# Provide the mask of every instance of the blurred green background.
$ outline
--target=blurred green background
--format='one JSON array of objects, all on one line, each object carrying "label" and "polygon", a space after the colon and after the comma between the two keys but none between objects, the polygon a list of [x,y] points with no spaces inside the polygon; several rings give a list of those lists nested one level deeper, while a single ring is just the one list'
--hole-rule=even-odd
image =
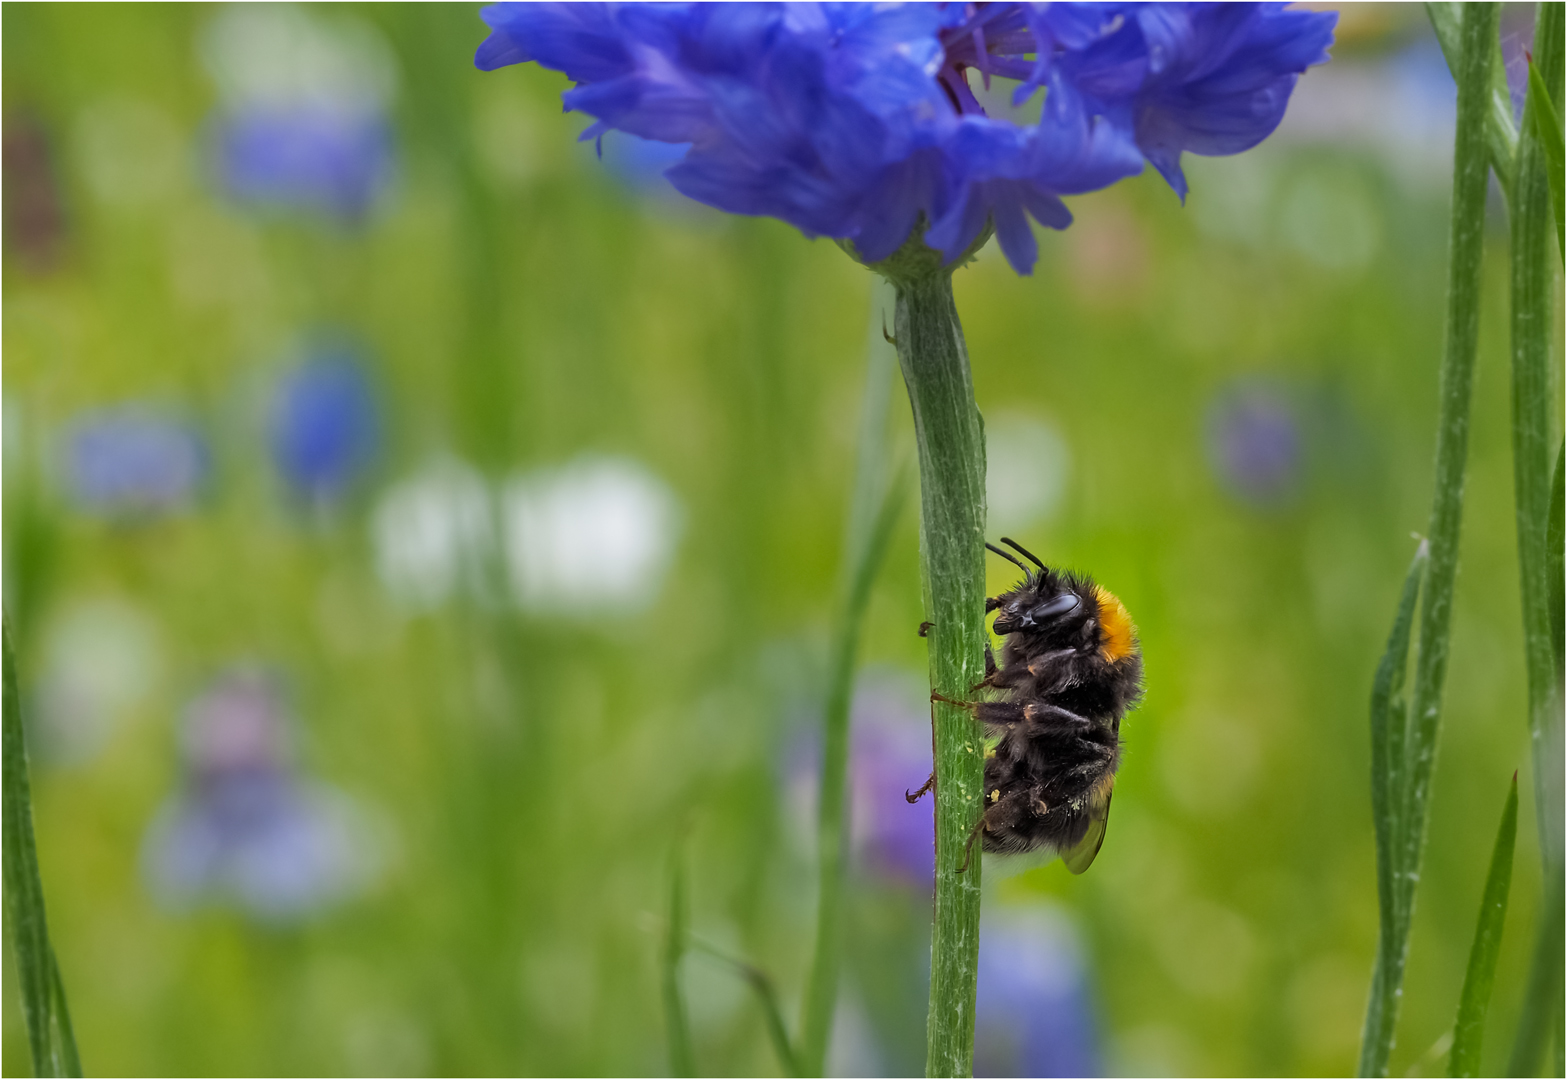
[{"label": "blurred green background", "polygon": [[[5,597],[23,672],[44,890],[86,1069],[97,1074],[655,1074],[668,1070],[657,971],[670,845],[685,837],[695,932],[769,971],[794,1019],[814,925],[813,858],[796,788],[818,722],[874,281],[835,247],[770,220],[728,219],[663,191],[629,144],[576,144],[586,119],[559,112],[562,77],[530,67],[479,74],[470,59],[485,31],[470,5],[254,9],[247,17],[206,5],[5,6]],[[1327,1074],[1353,1071],[1377,928],[1366,711],[1372,674],[1429,501],[1442,315],[1452,88],[1419,11],[1369,6],[1345,17],[1334,64],[1306,75],[1281,132],[1247,156],[1195,162],[1185,208],[1154,174],[1072,201],[1074,227],[1042,238],[1038,272],[1019,279],[993,249],[955,277],[992,458],[992,523],[1053,562],[1089,571],[1127,603],[1146,649],[1148,699],[1124,726],[1127,749],[1106,848],[1084,878],[1052,865],[989,881],[989,911],[1046,912],[1076,945],[1097,1067],[1127,1074]],[[1527,754],[1507,411],[1505,227],[1493,219],[1443,743],[1394,1073],[1435,1075],[1446,1060],[1427,1052],[1450,1027],[1508,776],[1520,769],[1522,833],[1485,1059],[1498,1070],[1514,1031],[1539,878]],[[260,911],[243,886],[178,891],[157,861],[171,797],[201,789],[190,736],[214,690],[257,673],[293,749],[268,759],[341,811],[323,851],[358,868],[283,913]],[[836,1063],[848,1071],[920,1071],[929,892],[869,869],[857,875]],[[248,101],[314,104],[336,93],[387,124],[360,201],[348,207],[238,189],[219,148]],[[290,365],[322,338],[350,342],[377,418],[349,482],[301,495],[276,464],[277,412]],[[166,498],[105,498],[83,488],[83,425],[128,402],[184,425],[199,481]],[[683,971],[703,1073],[776,1072],[755,1003],[724,967],[692,956]],[[923,665],[916,520],[909,499],[866,619],[865,665],[917,689]],[[581,572],[569,527],[537,540],[592,485],[630,494],[592,520],[629,523],[636,579]],[[30,1069],[8,948],[3,1070]],[[894,455],[913,455],[900,389]]]}]

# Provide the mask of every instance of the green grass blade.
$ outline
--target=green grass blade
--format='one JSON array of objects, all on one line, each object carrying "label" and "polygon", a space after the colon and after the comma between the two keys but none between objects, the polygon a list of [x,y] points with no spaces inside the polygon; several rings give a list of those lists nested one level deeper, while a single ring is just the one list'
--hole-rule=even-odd
[{"label": "green grass blade", "polygon": [[[1498,39],[1494,44],[1490,77],[1491,94],[1485,119],[1485,137],[1489,161],[1505,193],[1511,198],[1518,133],[1513,117],[1513,107]],[[1457,80],[1460,64],[1461,4],[1454,2],[1428,2],[1425,7],[1450,70]]]},{"label": "green grass blade", "polygon": [[[1561,169],[1560,143],[1554,153],[1540,137],[1539,123],[1527,122],[1520,133],[1514,195],[1511,207],[1510,300],[1512,440],[1516,520],[1533,770],[1536,792],[1546,791],[1542,743],[1559,707],[1551,603],[1554,592],[1547,543],[1550,516],[1553,427],[1560,395],[1553,389],[1554,316],[1559,294],[1549,243],[1553,231],[1549,168]],[[1561,85],[1563,70],[1563,4],[1540,4],[1531,77],[1542,89],[1530,93],[1528,109],[1547,108],[1551,96],[1544,88]],[[1549,819],[1546,798],[1535,799],[1541,840],[1559,835],[1560,827]]]},{"label": "green grass blade", "polygon": [[1542,147],[1558,238],[1558,250],[1561,254],[1567,246],[1567,241],[1564,237],[1563,211],[1564,149],[1562,122],[1538,67],[1531,58],[1529,65],[1529,87],[1524,119],[1526,124],[1532,123],[1535,135]]},{"label": "green grass blade", "polygon": [[1523,1013],[1507,1071],[1508,1076],[1535,1076],[1561,1011],[1563,979],[1564,918],[1567,918],[1560,875],[1548,883],[1545,903],[1542,909],[1534,955],[1523,1001]]},{"label": "green grass blade", "polygon": [[680,971],[687,940],[687,905],[685,868],[681,840],[677,840],[671,851],[668,868],[669,902],[662,970],[662,982],[671,1075],[681,1077],[696,1076],[692,1043],[685,1000],[680,981]]},{"label": "green grass blade", "polygon": [[1558,686],[1563,678],[1564,666],[1564,610],[1567,606],[1567,597],[1564,592],[1564,548],[1567,544],[1567,505],[1564,501],[1564,458],[1567,454],[1567,442],[1559,448],[1554,470],[1546,533],[1547,575],[1551,592],[1550,605],[1553,645]]},{"label": "green grass blade", "polygon": [[763,1011],[769,1037],[785,1074],[793,1077],[821,1075],[803,1071],[789,1039],[774,984],[761,968],[735,957],[692,935],[690,942],[693,949],[721,961],[730,966],[751,986]]},{"label": "green grass blade", "polygon": [[1551,474],[1549,444],[1556,403],[1552,388],[1555,306],[1560,298],[1548,246],[1554,216],[1559,249],[1561,244],[1560,177],[1562,162],[1559,113],[1550,88],[1559,99],[1563,77],[1563,4],[1540,4],[1525,125],[1520,137],[1511,234],[1511,299],[1513,446],[1521,594],[1529,704],[1528,718],[1545,891],[1529,984],[1510,1064],[1513,1075],[1532,1074],[1541,1062],[1562,1002],[1563,905],[1561,621],[1560,450],[1556,477]]},{"label": "green grass blade", "polygon": [[874,290],[868,345],[868,362],[860,416],[855,480],[849,507],[837,611],[831,647],[821,787],[818,814],[819,889],[816,942],[802,1012],[799,1063],[805,1075],[822,1075],[832,1028],[841,950],[841,925],[848,842],[847,775],[850,746],[849,717],[863,616],[872,585],[903,503],[906,476],[889,481],[888,423],[897,355],[883,333],[894,312],[895,297],[892,288],[880,280]]},{"label": "green grass blade", "polygon": [[21,999],[36,1075],[54,1077],[82,1075],[62,979],[49,938],[32,821],[27,755],[21,718],[14,653],[7,619],[0,634],[3,639],[3,765],[3,790],[0,794],[3,817],[3,870],[5,916],[15,952]]},{"label": "green grass blade", "polygon": [[1480,1075],[1480,1058],[1485,1019],[1494,982],[1510,888],[1517,824],[1518,793],[1516,772],[1513,777],[1490,863],[1479,916],[1459,1003],[1448,1073],[1452,1077],[1476,1077]]},{"label": "green grass blade", "polygon": [[1398,911],[1398,894],[1395,884],[1402,832],[1403,770],[1407,707],[1402,695],[1417,597],[1429,557],[1429,544],[1422,540],[1407,573],[1392,630],[1374,678],[1371,706],[1372,758],[1372,801],[1377,850],[1379,914],[1379,942],[1362,1041],[1361,1075],[1374,1075],[1390,1049],[1397,1012],[1396,988],[1401,984],[1403,957],[1398,947],[1402,923]]}]

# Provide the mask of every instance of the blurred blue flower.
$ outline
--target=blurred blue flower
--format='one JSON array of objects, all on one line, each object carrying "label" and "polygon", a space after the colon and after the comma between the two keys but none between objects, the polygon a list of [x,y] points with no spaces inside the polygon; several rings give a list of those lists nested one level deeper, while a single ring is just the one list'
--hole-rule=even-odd
[{"label": "blurred blue flower", "polygon": [[363,884],[373,868],[374,857],[359,810],[339,791],[300,779],[290,766],[287,722],[274,681],[258,671],[240,666],[225,673],[191,704],[183,730],[186,787],[161,808],[148,829],[143,851],[144,870],[154,894],[168,907],[181,910],[204,900],[232,904],[265,921],[285,921],[348,895]]},{"label": "blurred blue flower", "polygon": [[304,104],[278,107],[263,105],[245,107],[219,117],[213,133],[219,175],[229,194],[237,200],[262,206],[315,210],[350,220],[361,218],[392,177],[393,142],[390,124],[383,115]]},{"label": "blurred blue flower", "polygon": [[65,466],[69,488],[80,508],[107,517],[140,517],[169,512],[187,505],[195,495],[207,471],[209,458],[205,443],[195,430],[151,407],[133,404],[84,413],[70,424],[66,438]]},{"label": "blurred blue flower", "polygon": [[[1059,230],[1072,220],[1060,197],[1100,189],[1152,163],[1184,198],[1181,153],[1232,154],[1253,146],[1277,127],[1299,73],[1326,59],[1336,15],[1284,10],[1282,4],[682,4],[652,5],[499,3],[482,10],[492,32],[475,56],[484,71],[531,60],[564,73],[578,84],[563,96],[567,107],[596,117],[584,139],[613,130],[692,148],[666,175],[682,193],[725,211],[782,218],[808,234],[852,240],[863,259],[877,262],[899,248],[923,216],[927,242],[952,259],[964,252],[992,219],[1004,254],[1020,273],[1031,272],[1037,251],[1028,218]],[[1015,105],[1046,90],[1039,121],[1023,125],[988,116],[967,81],[972,67],[988,86],[993,76],[1016,81]]]},{"label": "blurred blue flower", "polygon": [[927,795],[920,803],[909,805],[904,794],[919,787],[931,771],[931,736],[928,713],[920,712],[919,696],[902,683],[874,677],[862,679],[851,709],[851,769],[853,800],[853,828],[858,849],[868,867],[880,875],[921,888],[930,888],[934,880],[934,799]]},{"label": "blurred blue flower", "polygon": [[1278,505],[1298,491],[1303,465],[1303,437],[1295,406],[1282,391],[1264,382],[1242,382],[1222,389],[1208,411],[1208,441],[1211,464],[1226,487],[1242,500],[1259,505]]},{"label": "blurred blue flower", "polygon": [[[910,806],[904,793],[919,787],[931,772],[931,733],[928,709],[923,712],[919,678],[888,671],[870,671],[860,677],[851,708],[850,786],[852,803],[850,817],[857,860],[870,872],[891,883],[929,890],[934,880],[934,801],[928,797]],[[816,788],[821,766],[819,715],[788,756],[786,784],[794,811],[804,832],[810,829],[816,813]]]},{"label": "blurred blue flower", "polygon": [[256,206],[313,211],[349,220],[361,218],[391,181],[394,165],[394,139],[388,113],[396,82],[396,63],[391,50],[373,26],[348,14],[288,5],[225,5],[203,26],[199,46],[220,98],[210,129],[217,178],[233,199]]},{"label": "blurred blue flower", "polygon": [[313,502],[329,502],[342,496],[374,460],[379,441],[379,422],[375,398],[368,374],[352,349],[336,346],[318,351],[284,377],[275,400],[270,432],[273,457],[280,472],[297,494]]},{"label": "blurred blue flower", "polygon": [[986,911],[980,933],[974,1064],[974,1076],[1086,1077],[1100,1075],[1097,1033],[1081,951],[1070,927],[1061,917],[1043,908],[996,908],[992,904]]}]

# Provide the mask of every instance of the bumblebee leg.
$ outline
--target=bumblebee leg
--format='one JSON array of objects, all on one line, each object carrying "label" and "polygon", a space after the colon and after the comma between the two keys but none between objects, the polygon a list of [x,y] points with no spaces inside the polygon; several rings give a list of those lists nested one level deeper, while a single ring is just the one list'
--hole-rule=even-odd
[{"label": "bumblebee leg", "polygon": [[1028,669],[1031,675],[1040,676],[1051,662],[1077,653],[1076,649],[1067,648],[1051,651],[1034,657],[1028,664]]},{"label": "bumblebee leg", "polygon": [[1049,719],[1084,728],[1093,728],[1093,721],[1074,712],[1059,706],[1035,702],[1028,705],[1024,711],[1028,720],[1039,722]]},{"label": "bumblebee leg", "polygon": [[936,776],[934,770],[929,777],[916,792],[911,793],[906,790],[905,797],[907,802],[911,804],[917,803],[926,793],[931,791],[935,788],[936,782]]},{"label": "bumblebee leg", "polygon": [[986,599],[985,613],[988,614],[994,611],[1001,606],[1001,600],[997,597],[990,597]]},{"label": "bumblebee leg", "polygon": [[929,621],[925,621],[920,624],[918,631],[918,635],[922,638],[927,637],[929,630],[933,627],[933,623]]},{"label": "bumblebee leg", "polygon": [[994,680],[1000,669],[996,663],[992,647],[988,639],[985,644],[985,678],[971,688],[971,692],[976,692],[984,688],[994,686]]},{"label": "bumblebee leg", "polygon": [[980,706],[980,703],[958,700],[942,694],[938,691],[932,691],[931,696],[931,702],[939,701],[973,712]]},{"label": "bumblebee leg", "polygon": [[1024,723],[1028,718],[1026,711],[1027,706],[1012,702],[979,702],[974,705],[975,715],[983,724],[999,726],[1009,726]]}]

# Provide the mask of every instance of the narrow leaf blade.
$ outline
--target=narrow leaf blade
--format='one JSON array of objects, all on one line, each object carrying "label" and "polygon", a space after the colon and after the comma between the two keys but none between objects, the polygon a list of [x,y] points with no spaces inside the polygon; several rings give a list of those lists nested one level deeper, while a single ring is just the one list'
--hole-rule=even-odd
[{"label": "narrow leaf blade", "polygon": [[1531,60],[1529,64],[1529,85],[1525,111],[1527,117],[1531,117],[1543,152],[1547,176],[1558,236],[1559,253],[1567,249],[1567,242],[1564,238],[1563,192],[1564,178],[1564,144],[1561,118],[1552,102],[1546,85],[1537,65]]},{"label": "narrow leaf blade", "polygon": [[818,888],[816,940],[801,1015],[797,1069],[818,1076],[824,1069],[835,1013],[847,850],[846,833],[851,709],[862,622],[874,581],[902,505],[907,478],[905,469],[890,480],[888,424],[897,360],[886,331],[887,312],[895,310],[895,293],[884,283],[875,289],[869,333],[865,387],[862,397],[855,472],[840,570],[839,594],[830,648],[828,692],[824,712],[823,766],[818,809]]},{"label": "narrow leaf blade", "polygon": [[1534,956],[1524,994],[1521,1017],[1506,1076],[1535,1076],[1561,1010],[1563,978],[1564,917],[1567,913],[1561,876],[1554,873],[1547,883],[1546,900],[1540,915]]},{"label": "narrow leaf blade", "polygon": [[1567,503],[1564,499],[1564,458],[1567,454],[1567,441],[1558,451],[1552,484],[1552,491],[1548,513],[1546,554],[1548,579],[1550,583],[1551,621],[1557,681],[1561,681],[1564,671],[1564,609],[1567,605],[1567,588],[1564,584],[1564,546],[1567,542]]},{"label": "narrow leaf blade", "polygon": [[1373,1074],[1379,1054],[1385,1062],[1386,1049],[1390,1049],[1395,1007],[1392,997],[1401,964],[1397,949],[1401,925],[1395,881],[1402,828],[1402,770],[1406,713],[1400,696],[1407,669],[1410,640],[1420,586],[1429,556],[1429,544],[1422,540],[1406,575],[1394,623],[1374,678],[1371,707],[1373,818],[1376,838],[1380,919],[1379,948],[1363,1037],[1361,1075]]},{"label": "narrow leaf blade", "polygon": [[1449,1065],[1449,1077],[1475,1077],[1480,1075],[1480,1058],[1485,1019],[1494,982],[1509,895],[1516,836],[1518,800],[1516,772],[1513,777],[1493,851],[1467,970],[1461,993]]},{"label": "narrow leaf blade", "polygon": [[27,756],[21,717],[14,653],[7,620],[0,632],[3,642],[3,700],[0,741],[0,815],[3,819],[3,873],[5,921],[10,930],[16,958],[21,997],[36,1076],[81,1076],[81,1069],[62,981],[49,937],[33,830]]},{"label": "narrow leaf blade", "polygon": [[731,955],[692,935],[689,940],[692,948],[732,967],[752,988],[762,1009],[770,1040],[786,1075],[797,1077],[816,1074],[802,1071],[798,1055],[791,1044],[774,984],[765,971],[755,965]]}]

